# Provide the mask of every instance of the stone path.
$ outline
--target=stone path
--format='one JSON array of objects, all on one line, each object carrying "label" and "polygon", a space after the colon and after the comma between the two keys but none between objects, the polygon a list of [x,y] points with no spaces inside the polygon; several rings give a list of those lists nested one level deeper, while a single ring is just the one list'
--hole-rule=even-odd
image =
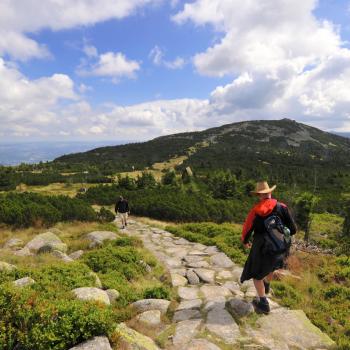
[{"label": "stone path", "polygon": [[180,302],[176,309],[172,320],[175,330],[171,340],[171,344],[165,349],[180,350],[253,349],[289,350],[294,349],[329,349],[334,347],[333,341],[311,324],[302,311],[295,312],[284,308],[270,300],[272,311],[268,316],[260,316],[257,322],[259,327],[251,326],[239,320],[254,312],[251,302],[256,293],[252,281],[240,285],[239,280],[242,268],[234,263],[223,253],[218,251],[216,247],[190,242],[183,238],[179,238],[164,230],[154,228],[136,221],[129,221],[129,225],[123,232],[131,236],[137,236],[143,241],[144,245],[169,271],[173,285],[177,290]]}]

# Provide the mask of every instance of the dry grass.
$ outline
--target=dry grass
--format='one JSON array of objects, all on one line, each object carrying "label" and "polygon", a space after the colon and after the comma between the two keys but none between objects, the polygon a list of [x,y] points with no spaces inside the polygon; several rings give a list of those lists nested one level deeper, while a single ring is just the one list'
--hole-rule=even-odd
[{"label": "dry grass", "polygon": [[52,184],[45,186],[29,186],[21,184],[17,186],[16,191],[19,192],[32,192],[41,194],[46,195],[66,195],[70,197],[73,197],[77,194],[79,189],[83,187],[88,188],[89,188],[95,185],[93,184],[76,184],[60,183],[52,183]]}]

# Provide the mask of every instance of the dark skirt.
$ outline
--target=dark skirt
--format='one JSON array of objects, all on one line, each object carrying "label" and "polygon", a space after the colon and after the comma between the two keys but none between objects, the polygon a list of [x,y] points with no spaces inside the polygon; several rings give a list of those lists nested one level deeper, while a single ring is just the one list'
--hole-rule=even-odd
[{"label": "dark skirt", "polygon": [[254,235],[252,246],[248,257],[245,264],[241,277],[241,283],[252,278],[255,279],[260,280],[267,276],[270,273],[274,271],[283,267],[286,254],[282,254],[275,256],[264,254],[263,250],[264,242],[264,238],[262,234]]}]

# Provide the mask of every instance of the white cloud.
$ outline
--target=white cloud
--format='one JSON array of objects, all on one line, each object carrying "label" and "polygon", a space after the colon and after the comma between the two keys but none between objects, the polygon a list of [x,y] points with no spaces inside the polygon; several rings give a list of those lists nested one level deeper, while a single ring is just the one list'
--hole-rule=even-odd
[{"label": "white cloud", "polygon": [[159,66],[163,66],[170,69],[179,69],[183,68],[186,63],[186,61],[181,57],[176,57],[174,60],[170,61],[164,59],[164,53],[157,45],[149,52],[149,57],[155,65]]},{"label": "white cloud", "polygon": [[48,54],[46,48],[40,45],[35,41],[27,36],[27,33],[35,33],[43,29],[47,28],[55,31],[65,29],[73,28],[79,26],[85,26],[112,19],[120,19],[132,14],[138,9],[146,5],[159,2],[156,0],[77,0],[73,1],[67,0],[47,0],[43,1],[39,0],[2,0],[0,4],[0,55],[7,54],[11,55],[14,59],[24,60],[33,57],[42,57]]},{"label": "white cloud", "polygon": [[96,48],[97,47],[95,47],[91,45],[84,45],[83,50],[83,52],[87,55],[85,56],[91,57],[93,58],[98,56],[98,52]]}]

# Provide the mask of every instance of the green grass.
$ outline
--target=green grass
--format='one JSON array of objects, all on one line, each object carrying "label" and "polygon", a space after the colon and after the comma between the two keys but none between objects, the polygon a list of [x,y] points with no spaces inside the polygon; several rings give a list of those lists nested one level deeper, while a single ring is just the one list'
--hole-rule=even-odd
[{"label": "green grass", "polygon": [[[102,247],[88,250],[78,261],[67,264],[60,261],[47,254],[23,258],[4,254],[1,259],[16,264],[17,269],[11,272],[0,272],[0,349],[47,350],[45,349],[64,350],[96,335],[112,334],[116,324],[130,319],[135,312],[127,305],[138,299],[156,297],[174,297],[167,277],[163,283],[159,281],[165,273],[162,267],[149,252],[143,249],[141,240],[120,235],[117,240],[105,243]],[[97,273],[101,280],[104,289],[114,288],[119,291],[120,297],[113,305],[109,306],[95,302],[78,301],[70,290],[75,288],[95,286],[95,279],[91,274],[92,270]],[[116,227],[110,224],[78,224],[78,230],[74,225],[60,224],[61,232],[57,232],[68,246],[81,247],[82,244],[86,250],[84,238],[85,234],[93,230],[107,230],[112,229],[116,232]],[[35,284],[19,289],[12,285],[13,280],[28,276],[35,280]],[[24,239],[24,233],[29,233],[31,238],[35,234],[35,230],[23,230],[22,235],[17,231],[18,235]],[[151,273],[146,271],[140,260],[142,260],[152,267]]]}]

